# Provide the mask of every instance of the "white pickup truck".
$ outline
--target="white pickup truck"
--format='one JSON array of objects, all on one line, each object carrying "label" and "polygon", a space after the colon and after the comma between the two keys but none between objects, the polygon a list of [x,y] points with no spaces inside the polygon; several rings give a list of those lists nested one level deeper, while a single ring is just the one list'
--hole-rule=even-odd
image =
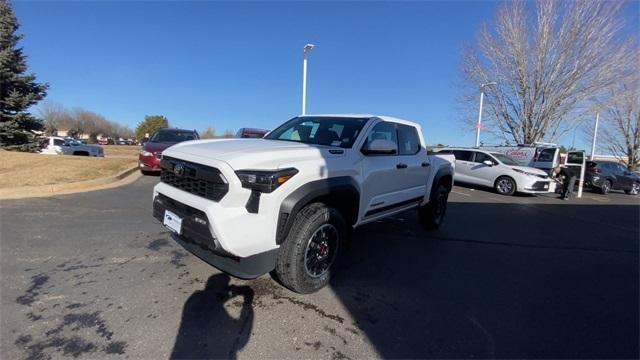
[{"label": "white pickup truck", "polygon": [[48,155],[66,155],[87,156],[102,157],[105,155],[102,147],[98,145],[92,145],[84,144],[74,139],[52,136],[43,139],[41,143],[40,153]]},{"label": "white pickup truck", "polygon": [[352,228],[410,209],[418,208],[420,221],[426,229],[437,228],[443,221],[453,180],[453,167],[449,161],[427,153],[420,125],[392,117],[368,115],[309,115],[295,117],[269,133],[263,139],[228,139],[189,141],[173,145],[162,153],[160,181],[153,190],[153,215],[171,231],[174,239],[188,250],[210,264],[234,276],[250,279],[275,270],[275,274],[283,285],[298,293],[311,293],[328,284],[334,262]]}]

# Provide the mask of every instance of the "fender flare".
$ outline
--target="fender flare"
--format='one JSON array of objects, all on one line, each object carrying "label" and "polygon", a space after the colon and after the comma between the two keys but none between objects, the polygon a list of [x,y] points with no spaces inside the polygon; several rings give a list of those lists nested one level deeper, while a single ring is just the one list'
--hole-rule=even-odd
[{"label": "fender flare", "polygon": [[337,197],[331,200],[337,203],[344,202],[346,208],[354,209],[355,214],[344,214],[348,222],[353,225],[357,218],[359,209],[360,195],[359,189],[357,184],[353,178],[348,176],[330,178],[318,180],[307,183],[297,189],[287,196],[282,202],[279,210],[276,237],[276,244],[281,244],[287,236],[299,211],[315,199],[332,194],[341,193],[348,195],[344,197]]},{"label": "fender flare", "polygon": [[432,184],[431,189],[429,196],[429,201],[433,195],[438,184],[439,184],[443,177],[448,176],[452,177],[451,178],[451,182],[447,184],[446,184],[448,192],[452,192],[451,191],[453,187],[454,179],[454,175],[451,167],[445,167],[439,169],[434,177]]}]

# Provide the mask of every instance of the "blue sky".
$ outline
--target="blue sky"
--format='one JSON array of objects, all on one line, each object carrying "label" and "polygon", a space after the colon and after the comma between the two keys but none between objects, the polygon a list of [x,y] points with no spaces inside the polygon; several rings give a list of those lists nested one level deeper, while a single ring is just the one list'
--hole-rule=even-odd
[{"label": "blue sky", "polygon": [[346,3],[278,2],[243,3],[213,2],[15,2],[14,7],[26,38],[22,41],[31,70],[51,86],[47,99],[71,107],[84,107],[133,128],[147,114],[167,115],[172,126],[202,130],[213,125],[218,132],[246,127],[272,128],[300,112],[302,67],[302,48],[305,43],[317,44],[309,58],[307,113],[329,113],[350,112],[392,115],[421,122],[428,143],[473,145],[474,129],[463,128],[457,108],[460,49],[465,41],[472,42],[481,23],[493,18],[496,2],[475,1],[471,2],[350,2]]}]

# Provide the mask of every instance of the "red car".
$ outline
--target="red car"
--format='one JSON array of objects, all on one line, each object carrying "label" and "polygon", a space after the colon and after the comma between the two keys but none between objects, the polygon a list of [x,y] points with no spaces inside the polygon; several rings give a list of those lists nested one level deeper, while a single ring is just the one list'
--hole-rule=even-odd
[{"label": "red car", "polygon": [[171,129],[165,128],[155,132],[147,142],[143,144],[142,148],[139,153],[139,167],[141,172],[146,175],[161,172],[160,163],[162,152],[167,148],[179,142],[200,139],[196,130]]},{"label": "red car", "polygon": [[239,138],[261,138],[270,131],[267,130],[251,128],[240,128],[234,137]]}]

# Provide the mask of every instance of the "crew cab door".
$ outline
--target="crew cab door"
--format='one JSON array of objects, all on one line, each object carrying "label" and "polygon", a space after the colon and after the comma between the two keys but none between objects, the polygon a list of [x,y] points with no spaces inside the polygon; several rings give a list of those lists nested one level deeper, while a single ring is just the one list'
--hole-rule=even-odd
[{"label": "crew cab door", "polygon": [[[419,152],[413,155],[401,156],[398,152],[398,139],[397,124],[390,122],[380,122],[374,126],[366,136],[361,152],[363,153],[362,170],[362,178],[359,220],[365,220],[375,218],[418,203],[424,196],[424,184],[420,192],[417,188],[416,183],[419,176],[416,167]],[[391,154],[368,154],[366,150],[369,144],[376,140],[387,140],[396,144],[396,151]],[[421,182],[426,183],[426,175]]]}]

